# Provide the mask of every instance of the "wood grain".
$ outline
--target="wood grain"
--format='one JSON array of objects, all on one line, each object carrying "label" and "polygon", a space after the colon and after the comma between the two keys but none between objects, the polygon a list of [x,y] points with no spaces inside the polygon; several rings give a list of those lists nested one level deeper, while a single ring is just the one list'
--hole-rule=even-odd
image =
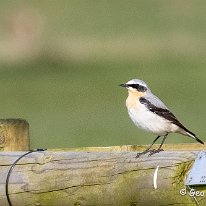
[{"label": "wood grain", "polygon": [[[185,177],[190,169],[197,154],[197,151],[165,151],[150,157],[146,155],[138,159],[135,158],[137,152],[120,150],[112,151],[106,151],[96,148],[96,151],[51,151],[37,152],[30,154],[19,161],[15,167],[10,177],[9,190],[11,202],[16,206],[26,206],[30,205],[53,206],[106,206],[110,205],[119,206],[125,206],[144,205],[148,206],[159,205],[195,205],[194,200],[189,195],[181,196],[179,192],[184,186]],[[8,205],[5,194],[5,182],[8,171],[11,165],[24,152],[0,152],[0,205]],[[159,170],[157,176],[157,189],[154,189],[153,182],[154,171],[159,165]],[[204,197],[196,199],[201,202],[205,201]],[[124,149],[132,147],[125,146]],[[205,191],[204,187],[200,190]]]},{"label": "wood grain", "polygon": [[27,121],[22,119],[0,119],[0,151],[24,151],[29,150],[29,125]]}]

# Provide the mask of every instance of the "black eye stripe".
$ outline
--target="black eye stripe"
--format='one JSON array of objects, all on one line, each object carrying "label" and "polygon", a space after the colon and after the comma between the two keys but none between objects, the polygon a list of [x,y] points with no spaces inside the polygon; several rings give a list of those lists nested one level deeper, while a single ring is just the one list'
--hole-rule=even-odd
[{"label": "black eye stripe", "polygon": [[128,86],[138,90],[140,92],[144,92],[148,89],[144,86],[139,84],[128,84]]}]

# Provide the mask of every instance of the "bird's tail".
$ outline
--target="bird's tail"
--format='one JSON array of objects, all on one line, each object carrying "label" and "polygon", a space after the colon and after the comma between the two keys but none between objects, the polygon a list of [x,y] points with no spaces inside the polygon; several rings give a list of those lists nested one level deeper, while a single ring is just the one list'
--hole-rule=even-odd
[{"label": "bird's tail", "polygon": [[204,144],[204,142],[198,138],[197,139],[196,135],[187,129],[185,128],[183,128],[187,136],[194,138],[195,140],[202,144]]}]

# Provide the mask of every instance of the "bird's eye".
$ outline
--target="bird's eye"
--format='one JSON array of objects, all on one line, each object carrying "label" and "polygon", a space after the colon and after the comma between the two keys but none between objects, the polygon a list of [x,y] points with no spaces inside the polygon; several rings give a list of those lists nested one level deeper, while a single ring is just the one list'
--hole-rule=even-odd
[{"label": "bird's eye", "polygon": [[144,92],[148,89],[144,86],[139,84],[129,84],[131,85],[127,85],[139,91],[140,92]]},{"label": "bird's eye", "polygon": [[145,92],[146,92],[147,88],[145,86],[139,85],[138,91]]}]

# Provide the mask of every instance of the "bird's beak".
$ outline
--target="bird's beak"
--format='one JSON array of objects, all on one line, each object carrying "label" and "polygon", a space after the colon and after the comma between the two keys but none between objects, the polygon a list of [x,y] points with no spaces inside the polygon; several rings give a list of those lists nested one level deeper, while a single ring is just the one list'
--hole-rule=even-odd
[{"label": "bird's beak", "polygon": [[127,88],[125,87],[129,87],[128,86],[127,84],[120,84],[119,86]]}]

